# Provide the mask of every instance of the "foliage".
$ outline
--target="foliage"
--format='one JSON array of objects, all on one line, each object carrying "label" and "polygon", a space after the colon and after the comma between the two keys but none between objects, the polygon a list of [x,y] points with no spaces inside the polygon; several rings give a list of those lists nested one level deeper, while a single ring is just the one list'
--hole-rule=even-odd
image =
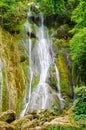
[{"label": "foliage", "polygon": [[86,119],[86,87],[84,86],[78,88],[77,86],[75,89],[76,98],[74,102],[73,109],[73,114],[72,115],[75,120],[78,121],[80,120],[80,124],[86,124],[86,122],[84,122]]},{"label": "foliage", "polygon": [[25,16],[27,8],[27,5],[25,5],[25,1],[23,2],[24,1],[19,1],[19,2],[16,0],[1,0],[0,3],[0,17],[1,21],[0,19],[0,25],[4,28],[8,30],[12,30],[12,27],[17,27],[15,25],[19,24],[19,23],[22,17],[22,20]]},{"label": "foliage", "polygon": [[75,89],[76,99],[74,102],[74,113],[77,115],[86,114],[86,87],[79,87],[81,88],[77,88]]},{"label": "foliage", "polygon": [[[28,1],[26,0],[1,0],[0,3],[0,25],[4,28],[11,31],[11,32],[13,31],[12,28],[16,28],[16,25],[19,25],[19,22],[21,26],[23,20],[25,19],[26,13],[28,11],[28,7],[27,5]],[[45,15],[51,15],[55,14],[61,16],[63,18],[70,17],[72,11],[75,7],[77,5],[77,1],[75,0],[71,0],[67,1],[63,0],[57,0],[59,1],[53,0],[54,1],[50,0],[31,0],[28,2],[32,2],[32,1],[37,3],[38,1],[40,5],[40,12],[44,12]],[[21,24],[20,22],[21,20]]]},{"label": "foliage", "polygon": [[[44,12],[49,14],[53,14],[66,15],[68,13],[67,10],[73,8],[74,4],[75,6],[76,1],[72,0],[68,1],[62,0],[57,0],[59,1],[53,0],[54,1],[50,0],[41,0],[40,3],[40,10],[42,10]],[[40,1],[35,0],[38,2]],[[72,6],[72,7],[71,8],[71,6]],[[47,12],[47,11],[48,11],[49,12]],[[45,12],[45,11],[46,11],[46,12]]]},{"label": "foliage", "polygon": [[76,27],[74,28],[81,28],[85,26],[86,26],[86,1],[84,0],[79,0],[79,3],[75,9],[73,10],[72,15],[72,20],[76,23]]},{"label": "foliage", "polygon": [[78,33],[74,35],[70,42],[70,45],[72,53],[71,56],[72,54],[73,68],[73,76],[76,80],[76,83],[81,84],[81,83],[86,84],[86,28],[83,28],[83,29],[78,32]]}]

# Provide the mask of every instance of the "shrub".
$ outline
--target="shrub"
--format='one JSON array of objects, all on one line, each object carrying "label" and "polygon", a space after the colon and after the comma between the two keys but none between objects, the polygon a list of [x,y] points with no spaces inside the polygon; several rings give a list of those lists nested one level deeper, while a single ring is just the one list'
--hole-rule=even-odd
[{"label": "shrub", "polygon": [[78,88],[77,86],[75,90],[76,98],[74,102],[74,111],[73,109],[74,114],[75,115],[73,115],[75,120],[78,120],[86,118],[86,87],[83,86],[83,87]]}]

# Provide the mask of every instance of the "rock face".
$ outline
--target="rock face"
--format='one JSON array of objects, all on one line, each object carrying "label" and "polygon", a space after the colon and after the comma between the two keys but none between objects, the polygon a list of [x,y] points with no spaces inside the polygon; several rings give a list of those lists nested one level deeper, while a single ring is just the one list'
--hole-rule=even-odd
[{"label": "rock face", "polygon": [[[18,116],[22,108],[22,104],[23,100],[25,87],[24,78],[24,74],[23,74],[21,65],[20,58],[22,54],[22,52],[19,48],[20,45],[18,43],[19,43],[19,39],[21,38],[17,37],[14,37],[10,34],[7,32],[6,32],[0,28],[0,32],[1,36],[0,41],[1,39],[0,46],[0,57],[2,61],[3,66],[2,69],[2,84],[3,82],[2,87],[2,92],[1,91],[0,93],[2,93],[1,97],[2,100],[0,106],[1,104],[0,109],[1,107],[0,111],[7,111],[9,109],[16,111],[16,112]],[[17,46],[16,44],[17,43]]]},{"label": "rock face", "polygon": [[16,113],[14,111],[10,110],[7,110],[9,111],[3,112],[0,116],[0,121],[4,121],[5,122],[10,123],[16,119]]}]

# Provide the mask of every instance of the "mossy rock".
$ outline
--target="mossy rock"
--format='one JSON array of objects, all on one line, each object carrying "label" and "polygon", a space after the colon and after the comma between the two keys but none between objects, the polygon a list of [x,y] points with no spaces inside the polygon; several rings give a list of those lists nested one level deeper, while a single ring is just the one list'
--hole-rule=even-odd
[{"label": "mossy rock", "polygon": [[10,110],[7,110],[9,111],[3,112],[0,116],[0,121],[4,121],[5,122],[10,123],[16,119],[16,113],[14,111]]}]

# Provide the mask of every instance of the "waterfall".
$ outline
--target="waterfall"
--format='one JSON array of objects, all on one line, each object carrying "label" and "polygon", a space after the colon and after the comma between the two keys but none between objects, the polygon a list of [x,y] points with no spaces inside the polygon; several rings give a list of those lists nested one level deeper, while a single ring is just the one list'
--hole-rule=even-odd
[{"label": "waterfall", "polygon": [[[50,67],[53,63],[53,54],[51,48],[51,40],[50,40],[47,28],[45,28],[44,23],[44,18],[42,13],[40,13],[40,24],[41,22],[40,26],[34,25],[35,27],[36,33],[35,40],[36,42],[33,48],[33,42],[31,38],[31,34],[32,30],[31,24],[29,23],[28,18],[32,14],[30,9],[29,7],[29,12],[27,16],[27,19],[25,24],[26,30],[27,31],[29,32],[28,46],[29,54],[28,52],[29,66],[29,89],[28,96],[25,98],[28,98],[28,102],[25,103],[24,102],[25,106],[20,116],[22,117],[23,116],[29,111],[34,110],[45,109],[50,108],[51,102],[55,100],[57,107],[60,107],[59,103],[56,102],[59,100],[63,100],[62,97],[60,89],[60,84],[59,71],[55,63],[54,64],[56,72],[57,84],[57,88],[58,92],[55,92],[48,83],[47,81],[49,77],[49,71]],[[34,76],[37,71],[39,81],[38,82],[37,87],[36,85],[33,91],[32,90],[32,84],[34,77]],[[27,48],[26,49],[27,51]]]},{"label": "waterfall", "polygon": [[40,75],[39,84],[44,83],[46,82],[47,74],[48,74],[48,70],[50,66],[51,62],[51,56],[49,51],[49,47],[48,38],[46,39],[44,35],[44,29],[43,20],[43,16],[41,12],[41,26],[38,31],[38,29],[36,30],[37,32],[38,41],[37,44],[37,50],[39,61],[40,71]]},{"label": "waterfall", "polygon": [[39,63],[39,67],[40,73],[38,86],[39,90],[38,88],[38,94],[40,91],[40,87],[44,86],[43,87],[44,93],[43,91],[44,94],[42,98],[42,109],[46,107],[47,100],[47,96],[46,85],[47,85],[46,80],[48,75],[48,71],[51,63],[52,61],[52,60],[49,49],[48,37],[46,36],[48,38],[45,38],[45,37],[44,33],[45,35],[44,28],[44,20],[43,15],[44,14],[40,13],[41,23],[41,27],[38,29],[37,27],[36,34],[38,38],[37,47],[37,54],[38,52],[37,56],[38,54]]}]

